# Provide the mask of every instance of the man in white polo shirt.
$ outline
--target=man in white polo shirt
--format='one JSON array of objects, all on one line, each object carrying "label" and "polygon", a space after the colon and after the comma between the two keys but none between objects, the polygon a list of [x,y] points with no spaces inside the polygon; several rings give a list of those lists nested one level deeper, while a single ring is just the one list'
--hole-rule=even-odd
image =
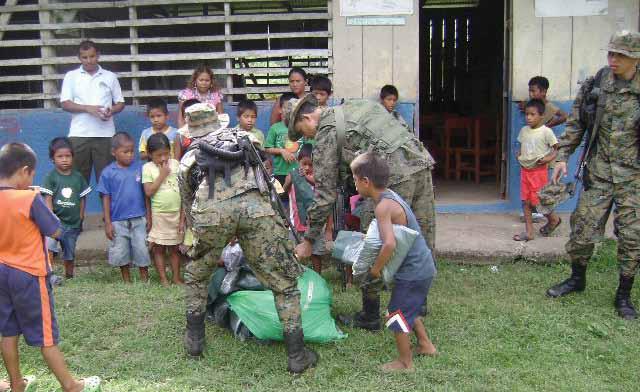
[{"label": "man in white polo shirt", "polygon": [[63,110],[72,113],[69,135],[74,151],[74,166],[85,178],[89,183],[93,166],[97,182],[99,180],[101,172],[113,159],[111,152],[111,138],[115,133],[115,126],[113,120],[113,115],[122,111],[125,106],[124,100],[119,83],[115,74],[102,68],[98,65],[99,51],[94,42],[90,41],[82,41],[79,48],[80,67],[67,73],[63,81],[60,99]]}]

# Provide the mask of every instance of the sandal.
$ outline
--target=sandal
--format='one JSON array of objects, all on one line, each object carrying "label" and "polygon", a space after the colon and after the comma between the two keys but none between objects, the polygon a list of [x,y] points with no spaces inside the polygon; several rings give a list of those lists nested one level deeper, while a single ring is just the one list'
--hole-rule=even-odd
[{"label": "sandal", "polygon": [[533,239],[531,238],[529,238],[526,232],[522,232],[519,234],[517,234],[513,236],[513,240],[516,241],[522,241],[527,242]]},{"label": "sandal", "polygon": [[547,237],[551,235],[557,228],[562,223],[562,219],[558,216],[558,223],[554,226],[552,228],[550,222],[548,222],[543,226],[539,229],[540,234],[543,236]]},{"label": "sandal", "polygon": [[82,391],[85,392],[96,392],[100,391],[101,380],[100,378],[96,376],[92,376],[92,377],[85,378],[82,380],[84,383],[84,387]]},{"label": "sandal", "polygon": [[[26,385],[24,391],[27,392],[31,392],[35,390],[35,385],[36,377],[31,375],[27,376],[24,376],[23,379],[25,381]],[[0,389],[0,392],[11,392],[10,383],[6,380],[4,380],[0,382],[3,383],[7,386]]]}]

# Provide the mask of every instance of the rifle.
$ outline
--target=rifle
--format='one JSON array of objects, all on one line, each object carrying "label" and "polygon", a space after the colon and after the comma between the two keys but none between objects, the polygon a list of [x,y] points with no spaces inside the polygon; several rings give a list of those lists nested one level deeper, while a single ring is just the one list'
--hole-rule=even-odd
[{"label": "rifle", "polygon": [[265,180],[268,190],[270,203],[274,209],[286,223],[294,238],[297,243],[301,243],[301,239],[291,221],[280,199],[280,197],[276,190],[274,183],[276,179],[269,175],[267,170],[259,153],[253,144],[247,136],[243,136],[239,138],[239,144],[242,150],[244,150],[251,165],[257,168],[261,173]]}]

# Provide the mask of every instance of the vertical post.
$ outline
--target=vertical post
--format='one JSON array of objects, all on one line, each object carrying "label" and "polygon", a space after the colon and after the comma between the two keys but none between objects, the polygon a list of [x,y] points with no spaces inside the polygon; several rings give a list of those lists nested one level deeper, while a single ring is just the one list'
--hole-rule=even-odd
[{"label": "vertical post", "polygon": [[[42,92],[45,97],[44,102],[44,108],[52,108],[56,107],[56,98],[50,96],[58,94],[57,84],[55,80],[47,79],[47,76],[55,74],[56,72],[54,65],[46,64],[48,65],[42,65],[41,74],[43,76],[42,85]],[[46,30],[42,29],[40,32],[40,36],[43,43],[41,50],[41,58],[53,58],[56,56],[54,47],[47,45],[47,41],[53,38],[52,30]],[[43,9],[49,4],[49,0],[39,0],[38,3],[41,9],[38,13],[39,15],[39,24],[51,24],[51,14],[49,10]]]},{"label": "vertical post", "polygon": [[[138,53],[138,45],[136,41],[138,36],[137,26],[132,25],[129,29],[130,41],[130,53],[132,57],[131,66],[131,72],[135,73],[139,71],[139,64],[136,60]],[[132,102],[134,106],[140,105],[138,94],[140,89],[139,86],[139,80],[135,75],[131,78]],[[129,20],[133,21],[137,20],[137,10],[135,6],[131,6],[129,9]]]},{"label": "vertical post", "polygon": [[327,62],[328,74],[327,76],[332,79],[333,71],[333,7],[332,0],[328,0],[327,2],[328,22],[327,20],[328,25],[327,26],[328,36],[327,40],[328,56]]},{"label": "vertical post", "polygon": [[[226,82],[226,87],[227,91],[226,94],[227,102],[233,102],[233,95],[229,93],[233,90],[233,75],[231,74],[232,66],[232,60],[229,56],[232,51],[232,45],[230,40],[231,32],[231,25],[227,20],[225,23],[225,68],[227,73]],[[229,2],[224,2],[224,13],[225,17],[231,16],[231,7]]]}]

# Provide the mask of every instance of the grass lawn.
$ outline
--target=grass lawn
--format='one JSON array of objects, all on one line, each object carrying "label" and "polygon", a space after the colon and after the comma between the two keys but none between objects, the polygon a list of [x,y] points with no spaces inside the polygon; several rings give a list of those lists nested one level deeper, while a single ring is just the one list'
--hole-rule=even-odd
[{"label": "grass lawn", "polygon": [[[226,331],[208,324],[206,359],[199,361],[188,360],[183,353],[182,336],[184,325],[183,295],[179,288],[163,289],[158,283],[125,285],[119,282],[117,271],[104,267],[95,268],[54,291],[63,340],[61,347],[74,374],[100,376],[105,380],[103,391],[219,391],[253,390],[322,391],[506,390],[637,391],[640,354],[640,323],[622,321],[615,316],[612,303],[617,281],[614,244],[610,243],[600,249],[588,272],[588,287],[585,293],[558,300],[547,299],[543,293],[549,285],[565,277],[570,269],[567,265],[544,266],[521,263],[500,266],[498,272],[492,272],[488,266],[463,266],[440,261],[438,275],[429,299],[430,315],[424,323],[441,354],[436,358],[420,358],[415,360],[416,372],[412,374],[386,375],[379,372],[376,367],[396,355],[391,332],[376,334],[347,329],[348,339],[336,343],[312,346],[322,356],[318,368],[299,377],[290,376],[286,371],[285,353],[283,344],[262,345],[237,341]],[[39,376],[38,391],[58,390],[58,386],[42,360],[39,351],[21,343],[23,373]],[[359,293],[355,288],[343,293],[337,288],[334,292],[334,312],[351,312],[359,308]],[[337,287],[337,275],[332,271],[324,274]],[[635,289],[634,293],[640,305],[640,290]],[[389,293],[384,293],[383,303],[388,302]]]}]

